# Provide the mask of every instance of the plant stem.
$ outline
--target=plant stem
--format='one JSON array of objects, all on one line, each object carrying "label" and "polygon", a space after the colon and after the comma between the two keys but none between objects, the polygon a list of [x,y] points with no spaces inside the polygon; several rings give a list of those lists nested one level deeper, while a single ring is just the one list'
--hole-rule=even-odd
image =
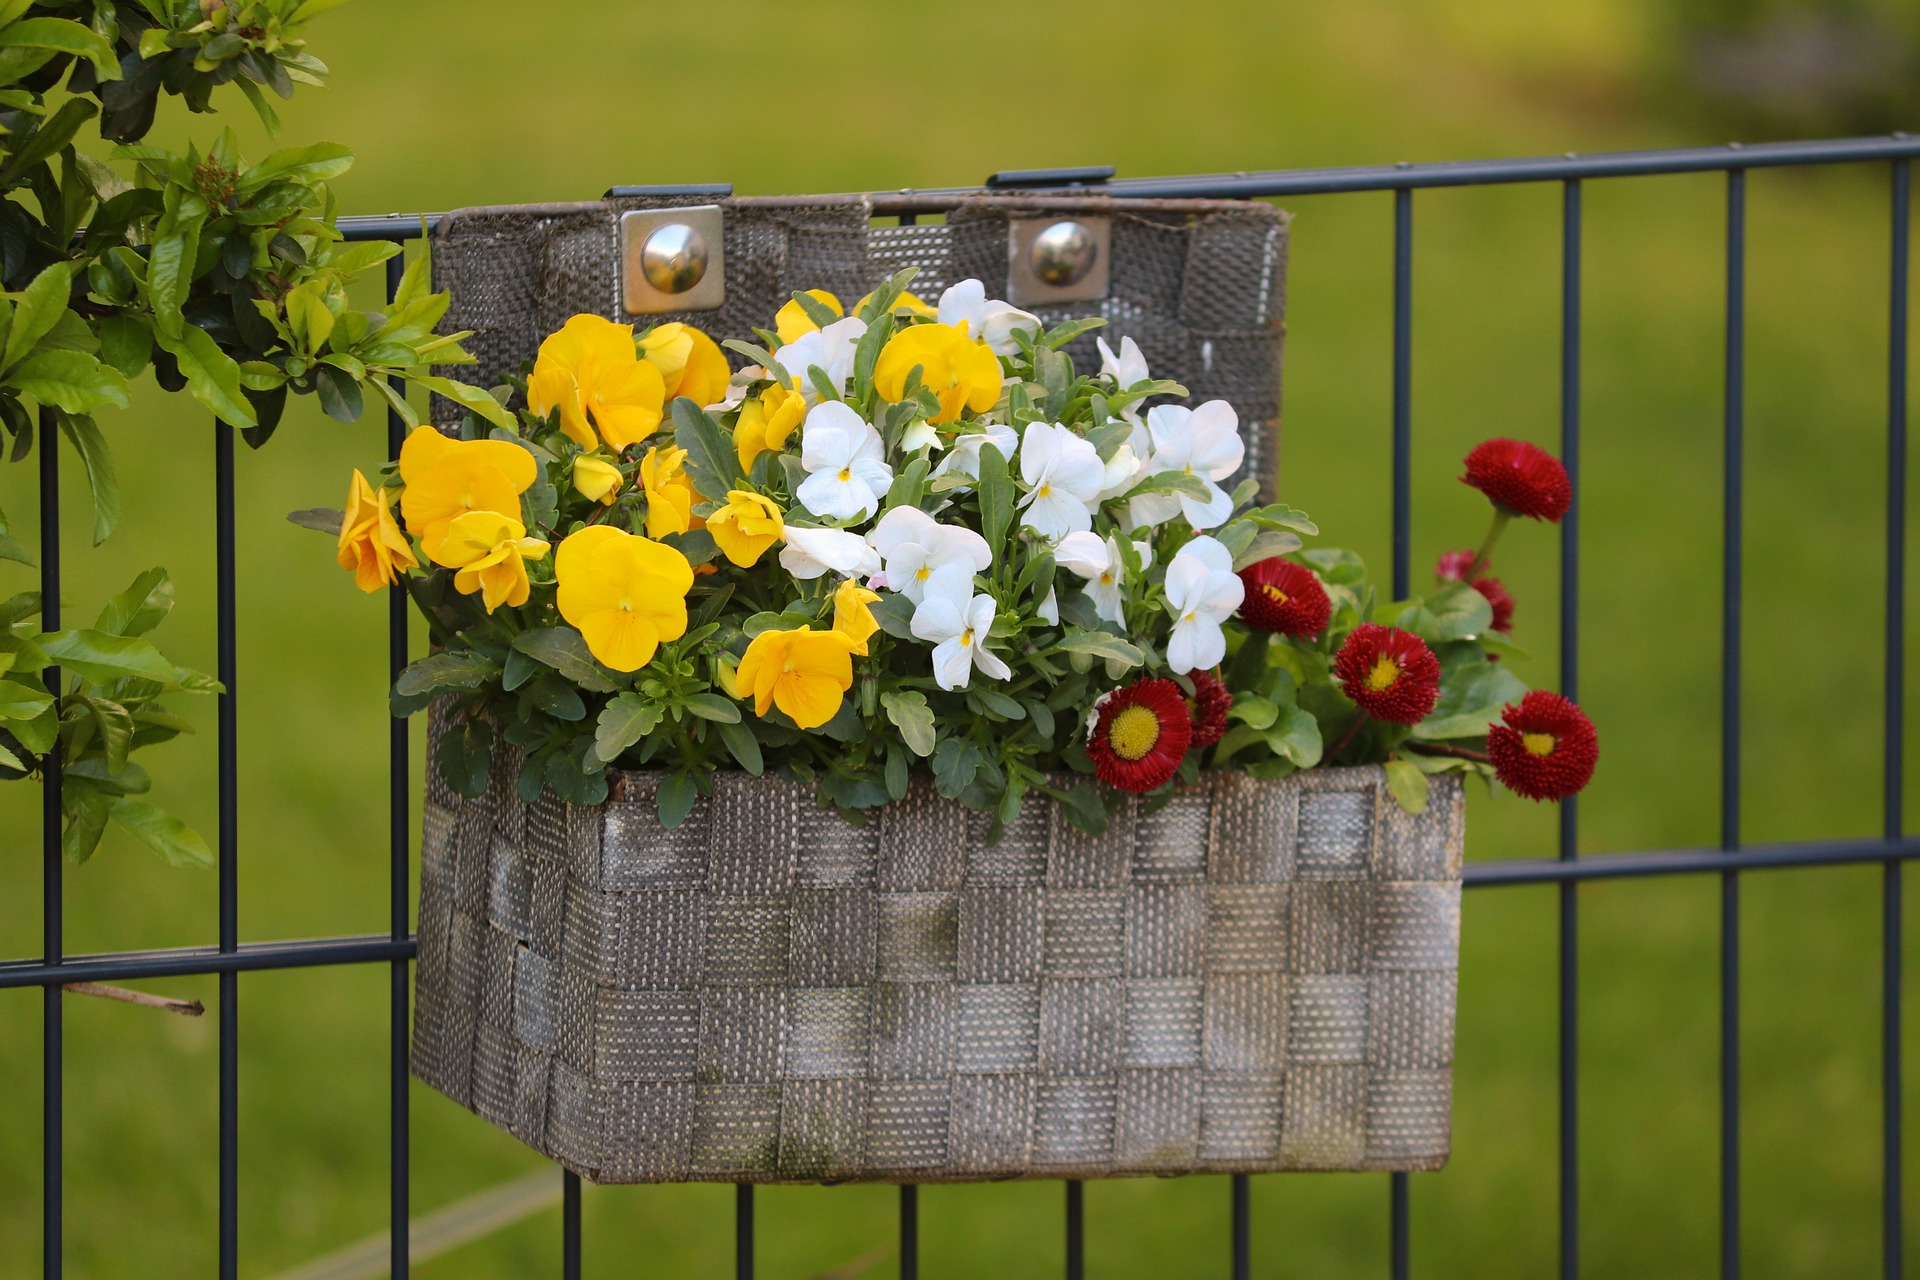
[{"label": "plant stem", "polygon": [[1324,753],[1323,759],[1331,764],[1345,748],[1350,744],[1370,718],[1365,709],[1359,709],[1354,717],[1331,748]]},{"label": "plant stem", "polygon": [[1487,764],[1492,762],[1489,754],[1467,748],[1435,743],[1409,741],[1403,744],[1404,748],[1420,754],[1456,757]]},{"label": "plant stem", "polygon": [[1511,514],[1507,509],[1495,505],[1493,520],[1486,538],[1463,576],[1464,581],[1471,583],[1476,579],[1489,562],[1493,550],[1511,519]]}]

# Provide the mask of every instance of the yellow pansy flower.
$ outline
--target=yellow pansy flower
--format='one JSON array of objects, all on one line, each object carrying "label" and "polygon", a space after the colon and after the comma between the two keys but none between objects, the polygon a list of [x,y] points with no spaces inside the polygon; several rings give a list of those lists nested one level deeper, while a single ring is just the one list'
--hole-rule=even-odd
[{"label": "yellow pansy flower", "polygon": [[[789,299],[776,313],[775,328],[782,344],[790,343],[805,333],[815,331],[819,328],[798,301]],[[805,291],[807,296],[823,305],[837,317],[844,317],[845,311],[837,296],[825,290],[813,289]]]},{"label": "yellow pansy flower", "polygon": [[556,552],[557,606],[563,618],[580,631],[592,655],[609,668],[628,673],[651,661],[660,643],[684,636],[688,624],[685,597],[695,578],[689,561],[678,550],[605,524],[582,529],[563,540]]},{"label": "yellow pansy flower", "polygon": [[[896,314],[904,311],[912,315],[930,320],[937,318],[938,311],[910,291],[902,291],[897,297],[891,311]],[[854,309],[856,313],[865,307],[874,295],[870,293],[859,300]]]},{"label": "yellow pansy flower", "polygon": [[757,715],[764,716],[775,705],[801,729],[809,730],[832,720],[852,682],[852,641],[841,632],[800,629],[785,631],[767,631],[754,638],[739,663],[735,681],[743,694],[751,692]]},{"label": "yellow pansy flower", "polygon": [[721,550],[734,565],[750,568],[784,533],[784,523],[782,511],[771,499],[752,491],[730,490],[727,496],[727,503],[706,520],[706,528]]},{"label": "yellow pansy flower", "polygon": [[693,488],[683,469],[687,454],[686,450],[669,446],[651,448],[642,460],[639,475],[649,503],[646,521],[647,536],[652,538],[681,533],[704,526],[705,522],[691,513],[691,506],[705,500]]},{"label": "yellow pansy flower", "polygon": [[418,562],[392,514],[392,491],[384,488],[376,493],[362,473],[354,469],[338,544],[338,562],[343,567],[354,571],[356,584],[364,592],[375,592],[393,583],[399,570],[415,568]]},{"label": "yellow pansy flower", "polygon": [[430,426],[416,427],[402,446],[398,467],[404,488],[399,504],[409,532],[418,538],[428,558],[435,558],[452,520],[473,510],[518,515],[521,495],[536,480],[537,468],[531,452],[509,440],[453,441]]},{"label": "yellow pansy flower", "polygon": [[999,361],[990,348],[968,337],[965,324],[950,326],[936,323],[913,325],[894,335],[882,349],[874,370],[874,386],[882,398],[895,403],[904,398],[907,378],[915,366],[921,369],[921,384],[934,393],[942,408],[931,420],[939,424],[956,420],[964,407],[981,413],[992,407],[1001,393],[1002,377]]},{"label": "yellow pansy flower", "polygon": [[834,611],[833,629],[847,636],[854,646],[851,652],[863,656],[868,653],[868,640],[879,627],[868,606],[880,598],[878,593],[860,585],[857,579],[849,578],[841,583],[833,595]]},{"label": "yellow pansy flower", "polygon": [[661,370],[638,357],[629,325],[616,324],[598,315],[579,314],[542,342],[528,386],[529,408],[542,418],[559,408],[561,430],[584,448],[594,449],[602,438],[616,452],[651,434],[659,425],[667,395]]},{"label": "yellow pansy flower", "polygon": [[804,396],[788,387],[776,384],[769,387],[758,397],[747,400],[742,404],[734,430],[736,449],[743,471],[749,471],[761,452],[782,450],[805,416],[806,405]]},{"label": "yellow pansy flower", "polygon": [[714,667],[716,682],[727,696],[738,699],[743,697],[740,691],[737,678],[737,662],[730,655],[722,654],[715,659]]},{"label": "yellow pansy flower", "polygon": [[526,603],[531,592],[525,561],[544,559],[550,547],[545,541],[527,537],[525,528],[519,519],[492,511],[472,511],[451,521],[445,538],[433,558],[437,564],[457,569],[454,587],[463,594],[480,593],[487,611],[492,614],[502,603],[516,607]]},{"label": "yellow pansy flower", "polygon": [[700,330],[679,322],[669,322],[656,327],[639,340],[639,351],[644,360],[657,368],[664,379],[665,397],[669,401],[684,395],[703,407],[723,400],[732,374],[727,359],[713,339]]},{"label": "yellow pansy flower", "polygon": [[574,490],[591,501],[611,505],[624,483],[624,477],[616,465],[607,459],[584,453],[576,458],[571,475]]}]

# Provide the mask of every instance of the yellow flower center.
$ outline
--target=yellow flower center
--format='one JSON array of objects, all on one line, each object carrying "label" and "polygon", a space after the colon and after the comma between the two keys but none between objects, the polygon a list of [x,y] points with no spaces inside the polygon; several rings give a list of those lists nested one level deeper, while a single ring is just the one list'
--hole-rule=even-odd
[{"label": "yellow flower center", "polygon": [[843,467],[838,474],[838,479],[842,482],[849,482],[851,479],[851,469]]},{"label": "yellow flower center", "polygon": [[1039,488],[1036,496],[1043,499],[1049,497],[1051,492],[1051,485],[1043,483]]},{"label": "yellow flower center", "polygon": [[1102,585],[1111,586],[1115,581],[1114,575],[1111,570],[1101,573],[1099,580]]},{"label": "yellow flower center", "polygon": [[1152,750],[1161,734],[1160,721],[1155,713],[1141,705],[1130,705],[1117,713],[1109,724],[1108,741],[1114,752],[1127,761],[1138,761]]},{"label": "yellow flower center", "polygon": [[931,575],[931,568],[927,565],[923,564],[915,573],[916,580],[923,582],[929,579]]},{"label": "yellow flower center", "polygon": [[960,640],[963,648],[970,648],[973,642],[973,634],[970,630],[962,633]]},{"label": "yellow flower center", "polygon": [[1288,602],[1289,596],[1277,587],[1271,584],[1261,584],[1260,589],[1271,601],[1278,605],[1283,605]]},{"label": "yellow flower center", "polygon": [[1382,656],[1368,674],[1367,683],[1373,690],[1384,690],[1392,686],[1400,674],[1400,668],[1391,658]]},{"label": "yellow flower center", "polygon": [[1545,733],[1527,733],[1522,735],[1523,746],[1531,754],[1544,757],[1550,755],[1555,748],[1556,740],[1553,735]]}]

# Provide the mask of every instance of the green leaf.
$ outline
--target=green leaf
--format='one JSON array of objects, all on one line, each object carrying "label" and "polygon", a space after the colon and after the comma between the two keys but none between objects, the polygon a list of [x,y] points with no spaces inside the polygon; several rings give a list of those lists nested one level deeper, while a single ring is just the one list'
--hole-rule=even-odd
[{"label": "green leaf", "polygon": [[89,353],[62,349],[42,349],[29,356],[7,374],[5,382],[22,395],[72,414],[86,414],[103,405],[126,408],[130,402],[128,385],[124,376]]},{"label": "green leaf", "polygon": [[54,697],[42,688],[11,679],[0,679],[0,720],[33,720],[53,706]]},{"label": "green leaf", "polygon": [[156,333],[156,342],[174,357],[193,397],[228,424],[238,427],[254,427],[258,420],[243,392],[238,364],[223,351],[206,331],[193,324],[186,324],[172,337],[163,330]]},{"label": "green leaf", "polygon": [[1264,560],[1293,553],[1302,547],[1302,540],[1292,532],[1270,529],[1261,529],[1246,548],[1234,557],[1233,566],[1236,571]]},{"label": "green leaf", "polygon": [[609,701],[598,716],[594,744],[595,755],[602,761],[610,763],[629,747],[638,742],[661,722],[662,710],[656,702],[637,693],[626,692]]},{"label": "green leaf", "polygon": [[1146,494],[1167,493],[1185,496],[1201,502],[1209,501],[1210,495],[1207,486],[1199,477],[1178,471],[1161,471],[1148,476],[1132,487],[1116,501],[1127,501]]},{"label": "green leaf", "polygon": [[1412,737],[1424,740],[1441,740],[1484,736],[1491,722],[1498,717],[1503,704],[1520,701],[1528,687],[1502,663],[1478,662],[1446,675],[1442,682],[1440,697],[1430,715],[1412,730]]},{"label": "green leaf", "polygon": [[1272,726],[1265,733],[1266,742],[1275,753],[1303,769],[1312,768],[1320,762],[1324,748],[1319,724],[1313,715],[1298,705],[1283,709]]},{"label": "green leaf", "polygon": [[729,435],[711,415],[687,397],[675,398],[671,409],[676,444],[687,452],[687,470],[697,492],[722,502],[730,490],[739,487],[743,480],[736,449]]},{"label": "green leaf", "polygon": [[284,300],[288,326],[299,345],[299,349],[309,354],[317,353],[331,336],[336,319],[326,304],[322,287],[317,281],[310,281],[289,291]]},{"label": "green leaf", "polygon": [[513,415],[486,391],[444,377],[424,375],[407,375],[414,384],[443,396],[495,426],[511,429],[515,424]]},{"label": "green leaf", "polygon": [[932,765],[937,788],[942,795],[948,798],[957,798],[974,780],[982,764],[982,754],[976,744],[967,739],[950,737],[940,741],[933,754]]},{"label": "green leaf", "polygon": [[978,487],[983,533],[990,548],[1005,546],[1007,532],[1013,517],[1014,492],[1006,458],[995,444],[983,443],[979,452],[979,480]]},{"label": "green leaf", "polygon": [[888,593],[879,601],[868,606],[876,621],[887,634],[897,639],[913,639],[911,621],[914,610],[914,604],[904,596],[896,593]]},{"label": "green leaf", "polygon": [[312,508],[290,512],[287,517],[288,521],[299,526],[337,537],[340,533],[344,522],[344,514],[341,510],[329,508]]},{"label": "green leaf", "polygon": [[1123,663],[1129,666],[1140,665],[1145,659],[1144,653],[1135,645],[1119,637],[1103,631],[1072,630],[1054,648],[1059,651],[1086,654]]},{"label": "green leaf", "polygon": [[722,696],[711,693],[700,693],[687,697],[682,704],[691,714],[706,720],[724,724],[740,723],[741,715],[738,705]]},{"label": "green leaf", "polygon": [[1244,517],[1263,527],[1289,530],[1305,536],[1316,536],[1320,533],[1317,524],[1305,514],[1283,503],[1277,503],[1249,511]]},{"label": "green leaf", "polygon": [[79,778],[66,778],[62,790],[63,827],[61,839],[63,856],[68,863],[79,865],[89,860],[97,848],[110,814],[111,797],[99,788]]},{"label": "green leaf", "polygon": [[113,598],[104,606],[95,623],[95,629],[112,635],[129,636],[143,635],[158,625],[170,613],[175,601],[175,589],[165,568],[153,568],[139,575],[127,589]]},{"label": "green leaf", "polygon": [[1426,774],[1412,763],[1397,760],[1386,762],[1384,767],[1389,790],[1402,809],[1411,814],[1422,814],[1427,807],[1429,787]]},{"label": "green leaf", "polygon": [[581,688],[593,692],[612,692],[616,687],[595,662],[581,634],[573,627],[559,626],[531,630],[514,637],[513,648],[549,666]]},{"label": "green leaf", "polygon": [[803,291],[795,291],[791,295],[793,301],[798,304],[809,320],[818,328],[823,329],[842,318],[835,311]]},{"label": "green leaf", "polygon": [[1442,642],[1476,637],[1490,628],[1492,619],[1491,605],[1480,592],[1467,583],[1455,582],[1443,587],[1425,599],[1424,604],[1433,619],[1433,635],[1425,638]]},{"label": "green leaf", "polygon": [[900,732],[905,743],[915,755],[924,758],[932,754],[936,745],[936,729],[934,716],[924,694],[917,691],[888,691],[881,694],[881,700],[890,721]]},{"label": "green leaf", "polygon": [[15,22],[0,30],[0,47],[17,47],[46,50],[85,58],[91,63],[97,77],[105,82],[120,79],[118,59],[112,45],[82,23],[60,18],[36,17]]},{"label": "green leaf", "polygon": [[1271,727],[1280,714],[1280,707],[1270,700],[1256,696],[1236,697],[1228,713],[1230,719],[1237,720],[1258,731],[1263,731]]},{"label": "green leaf", "polygon": [[757,777],[763,773],[764,765],[759,743],[751,729],[741,723],[723,724],[718,727],[722,740],[734,758],[746,772]]},{"label": "green leaf", "polygon": [[43,634],[39,639],[41,647],[57,666],[96,683],[104,683],[124,677],[148,680],[165,685],[175,684],[176,669],[150,642],[135,637],[115,635],[92,629],[75,629]]},{"label": "green leaf", "polygon": [[13,321],[7,333],[4,354],[0,359],[0,366],[10,370],[32,350],[51,330],[67,309],[76,265],[69,262],[56,262],[40,271],[21,294],[14,306]]},{"label": "green leaf", "polygon": [[117,314],[104,317],[99,321],[100,359],[127,378],[133,378],[146,369],[151,360],[153,336],[147,325],[129,315]]},{"label": "green leaf", "polygon": [[660,781],[656,794],[658,818],[663,828],[674,829],[683,823],[699,799],[698,786],[691,774],[676,771]]},{"label": "green leaf", "polygon": [[0,186],[12,186],[28,174],[33,167],[50,159],[69,145],[81,126],[97,114],[97,104],[83,98],[70,99],[28,137],[0,171]]},{"label": "green leaf", "polygon": [[499,668],[491,659],[471,650],[456,650],[431,654],[412,663],[401,672],[394,685],[396,692],[408,698],[441,690],[478,688],[496,675]]},{"label": "green leaf", "polygon": [[364,400],[361,385],[349,374],[331,366],[323,364],[314,369],[314,384],[322,409],[330,418],[343,423],[356,422],[364,411]]},{"label": "green leaf", "polygon": [[292,181],[307,185],[323,182],[345,173],[353,165],[353,154],[342,144],[323,142],[272,153],[244,174],[237,187],[240,192],[257,191],[276,181]]},{"label": "green leaf", "polygon": [[484,795],[490,780],[493,731],[490,723],[483,717],[474,716],[448,726],[442,732],[435,751],[435,760],[443,778],[456,794],[471,797]]},{"label": "green leaf", "polygon": [[117,773],[126,767],[128,754],[131,749],[135,726],[131,715],[125,706],[109,699],[88,696],[84,701],[94,720],[106,768],[109,773]]}]

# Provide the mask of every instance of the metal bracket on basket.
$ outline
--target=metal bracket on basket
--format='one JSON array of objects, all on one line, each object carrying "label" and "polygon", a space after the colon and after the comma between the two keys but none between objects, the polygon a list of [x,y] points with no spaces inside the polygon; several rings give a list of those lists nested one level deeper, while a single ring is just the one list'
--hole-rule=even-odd
[{"label": "metal bracket on basket", "polygon": [[721,206],[709,204],[682,208],[629,210],[619,216],[623,309],[631,316],[719,308],[725,301],[725,259],[724,218]]},{"label": "metal bracket on basket", "polygon": [[1110,219],[1104,216],[1057,216],[1009,219],[1009,256],[1008,301],[1018,306],[1038,305],[1101,299],[1107,295],[1110,275]]}]

